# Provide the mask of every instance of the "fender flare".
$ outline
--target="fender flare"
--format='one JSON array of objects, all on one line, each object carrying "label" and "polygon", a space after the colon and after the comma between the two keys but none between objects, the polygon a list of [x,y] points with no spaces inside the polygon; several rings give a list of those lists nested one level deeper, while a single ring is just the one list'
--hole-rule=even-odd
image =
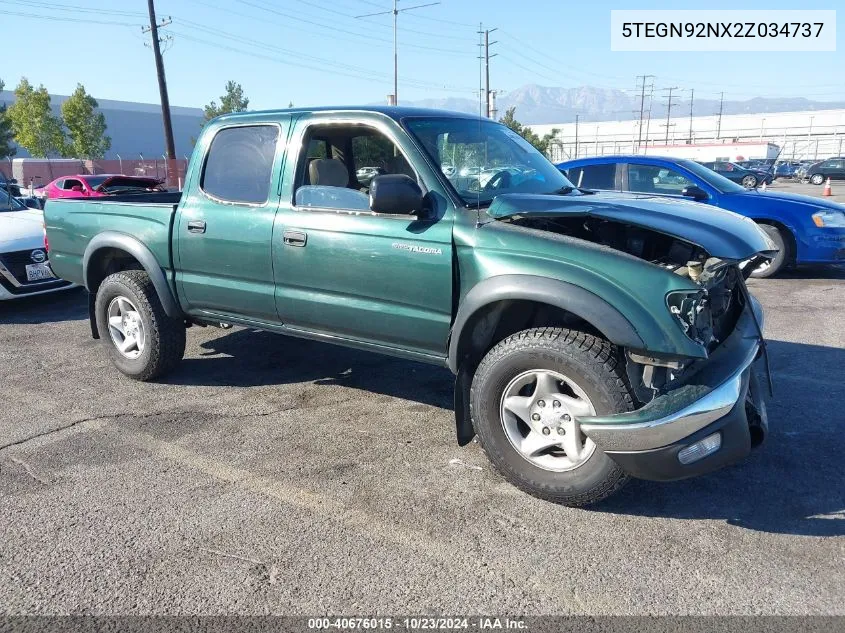
[{"label": "fender flare", "polygon": [[150,278],[165,312],[170,318],[183,318],[183,313],[168,283],[164,272],[156,258],[149,248],[136,238],[126,234],[113,231],[106,231],[98,234],[90,240],[85,250],[82,263],[84,280],[86,288],[90,294],[92,290],[89,284],[89,263],[98,251],[104,248],[113,248],[127,252],[139,262]]},{"label": "fender flare", "polygon": [[459,356],[462,337],[465,328],[477,311],[492,303],[504,300],[527,300],[550,305],[570,312],[590,323],[613,343],[620,346],[636,349],[645,349],[645,345],[635,328],[619,311],[598,295],[571,283],[540,276],[516,274],[494,276],[480,282],[469,291],[461,303],[452,327],[448,348],[447,363],[450,370],[456,375],[462,360]]}]

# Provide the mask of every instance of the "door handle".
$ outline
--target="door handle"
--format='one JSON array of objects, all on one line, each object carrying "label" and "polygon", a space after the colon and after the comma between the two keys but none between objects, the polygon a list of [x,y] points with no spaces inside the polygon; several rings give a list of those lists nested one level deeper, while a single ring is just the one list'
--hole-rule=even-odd
[{"label": "door handle", "polygon": [[205,233],[206,229],[206,221],[189,221],[187,225],[188,231],[192,233]]},{"label": "door handle", "polygon": [[283,243],[288,246],[303,247],[306,245],[307,237],[306,233],[299,231],[286,230],[283,234]]}]

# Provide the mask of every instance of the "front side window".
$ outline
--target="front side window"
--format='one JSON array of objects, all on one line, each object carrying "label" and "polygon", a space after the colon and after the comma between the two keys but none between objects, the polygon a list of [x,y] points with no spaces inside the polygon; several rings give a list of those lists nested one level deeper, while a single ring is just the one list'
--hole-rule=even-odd
[{"label": "front side window", "polygon": [[509,193],[528,193],[551,194],[573,186],[549,160],[518,134],[506,126],[487,120],[450,117],[427,118],[412,118],[405,121],[406,127],[424,149],[464,203],[469,206],[486,206],[498,195]]},{"label": "front side window", "polygon": [[73,190],[74,187],[79,187],[81,190],[83,187],[82,182],[76,179],[69,178],[64,181],[62,188],[65,190]]},{"label": "front side window", "polygon": [[369,187],[376,176],[387,174],[405,174],[417,181],[416,176],[408,161],[390,138],[376,129],[359,125],[328,125],[315,127],[309,130],[304,161],[300,168],[294,200],[296,207],[306,208],[363,211],[369,210]]},{"label": "front side window", "polygon": [[272,176],[272,169],[279,129],[276,125],[255,125],[220,129],[215,136],[208,151],[202,177],[201,188],[207,194],[222,201],[251,204],[264,204],[268,199]]},{"label": "front side window", "polygon": [[570,179],[577,187],[588,189],[596,189],[611,190],[615,188],[616,163],[605,163],[607,164],[588,165],[571,168],[569,171]]},{"label": "front side window", "polygon": [[656,165],[630,164],[628,168],[628,191],[642,193],[680,195],[685,188],[693,185],[692,181],[674,170]]}]

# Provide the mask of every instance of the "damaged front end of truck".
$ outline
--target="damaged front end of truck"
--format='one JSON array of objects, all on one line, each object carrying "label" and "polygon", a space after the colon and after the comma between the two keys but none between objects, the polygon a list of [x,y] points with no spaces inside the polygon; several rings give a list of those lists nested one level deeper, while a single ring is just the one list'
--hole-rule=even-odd
[{"label": "damaged front end of truck", "polygon": [[[639,405],[633,412],[580,418],[581,430],[629,473],[642,478],[660,480],[678,479],[708,472],[744,457],[767,433],[766,411],[754,366],[761,358],[771,388],[762,333],[763,317],[759,303],[749,294],[744,281],[754,268],[777,254],[777,248],[751,220],[684,201],[617,194],[576,195],[560,196],[501,195],[489,206],[488,221],[503,223],[517,233],[531,233],[546,240],[563,241],[591,256],[589,248],[603,250],[607,266],[617,271],[609,277],[626,279],[628,293],[650,294],[648,301],[661,320],[659,327],[666,335],[664,344],[623,349],[626,374]],[[592,262],[585,264],[601,275],[601,267]],[[665,342],[683,340],[683,346]]]}]

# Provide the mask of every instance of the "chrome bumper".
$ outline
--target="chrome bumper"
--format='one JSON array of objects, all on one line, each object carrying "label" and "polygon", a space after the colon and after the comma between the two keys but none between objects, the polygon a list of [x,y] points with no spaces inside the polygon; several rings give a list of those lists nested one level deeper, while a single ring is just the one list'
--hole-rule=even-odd
[{"label": "chrome bumper", "polygon": [[[698,380],[663,395],[639,410],[610,416],[581,418],[581,430],[604,451],[644,451],[664,447],[684,439],[728,415],[745,396],[751,367],[758,355],[761,344],[750,312],[747,307],[739,320],[735,330],[707,362],[709,371],[702,370]],[[752,298],[752,308],[762,328],[762,311],[758,302]]]}]

